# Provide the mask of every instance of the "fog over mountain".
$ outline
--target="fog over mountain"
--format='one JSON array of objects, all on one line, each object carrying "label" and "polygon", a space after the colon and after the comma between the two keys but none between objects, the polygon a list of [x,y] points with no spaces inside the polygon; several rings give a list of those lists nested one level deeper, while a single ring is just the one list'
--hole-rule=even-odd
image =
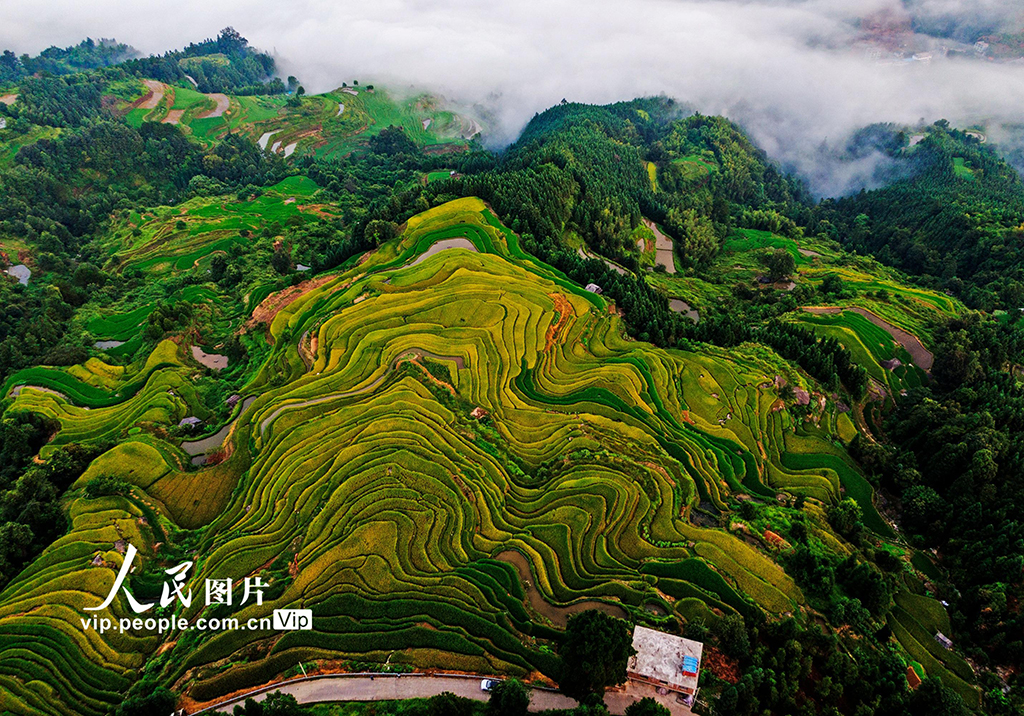
[{"label": "fog over mountain", "polygon": [[[876,122],[914,123],[946,118],[955,125],[1012,123],[1024,115],[1024,64],[988,62],[970,57],[970,43],[988,32],[1019,29],[1024,23],[1020,4],[1009,0],[706,0],[652,0],[571,2],[558,0],[481,3],[468,0],[390,0],[359,2],[326,0],[197,2],[193,0],[139,4],[120,0],[99,0],[93,3],[49,2],[8,7],[0,31],[0,46],[34,54],[48,45],[76,43],[82,36],[115,37],[147,53],[178,47],[232,24],[255,45],[273,51],[283,72],[299,76],[309,92],[324,91],[351,80],[436,90],[455,102],[481,107],[491,119],[487,141],[496,146],[512,140],[533,114],[563,99],[600,103],[664,93],[703,113],[722,113],[741,123],[772,156],[806,176],[820,195],[845,192],[870,182],[879,158],[870,156],[841,166],[822,165],[822,147],[841,147],[854,129]],[[944,55],[947,48],[960,50],[958,57]]]}]

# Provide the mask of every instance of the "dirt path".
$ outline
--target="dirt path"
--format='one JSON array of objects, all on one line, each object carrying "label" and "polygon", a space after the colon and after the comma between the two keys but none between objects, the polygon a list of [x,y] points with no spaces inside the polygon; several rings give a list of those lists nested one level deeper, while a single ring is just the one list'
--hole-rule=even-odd
[{"label": "dirt path", "polygon": [[201,113],[195,117],[200,119],[221,117],[230,107],[230,99],[227,95],[219,93],[205,94],[208,99],[213,99],[216,103],[215,108],[205,113]]},{"label": "dirt path", "polygon": [[[295,678],[285,682],[237,693],[216,705],[193,710],[198,704],[186,703],[191,714],[220,712],[227,713],[237,704],[249,698],[260,703],[269,693],[278,692],[293,695],[300,704],[350,701],[354,702],[387,701],[430,697],[447,691],[477,701],[488,701],[490,695],[479,687],[486,675],[413,673],[407,674],[358,673],[354,674],[321,674]],[[611,714],[621,716],[631,704],[645,697],[650,697],[667,708],[671,716],[691,716],[692,710],[677,702],[674,694],[658,694],[654,686],[630,681],[623,690],[605,692],[604,701]],[[572,709],[577,705],[575,700],[551,688],[531,686],[530,713]]]},{"label": "dirt path", "polygon": [[144,96],[137,106],[137,108],[151,110],[156,108],[164,97],[165,84],[152,80],[144,80],[143,82],[150,91],[148,95]]},{"label": "dirt path", "polygon": [[644,223],[653,233],[655,237],[656,261],[657,264],[665,267],[667,273],[672,274],[676,273],[673,254],[674,249],[672,240],[663,233],[654,222],[648,219],[644,218]]},{"label": "dirt path", "polygon": [[926,349],[920,340],[912,334],[889,323],[869,310],[858,307],[852,307],[844,309],[839,307],[804,307],[803,310],[816,315],[831,315],[840,313],[844,310],[849,310],[858,314],[889,333],[897,343],[907,351],[916,365],[929,374],[934,361],[934,355]]},{"label": "dirt path", "polygon": [[621,275],[626,275],[628,270],[603,257],[593,254],[585,248],[581,247],[577,252],[580,257],[586,259],[594,259],[599,260],[606,264],[610,269]]}]

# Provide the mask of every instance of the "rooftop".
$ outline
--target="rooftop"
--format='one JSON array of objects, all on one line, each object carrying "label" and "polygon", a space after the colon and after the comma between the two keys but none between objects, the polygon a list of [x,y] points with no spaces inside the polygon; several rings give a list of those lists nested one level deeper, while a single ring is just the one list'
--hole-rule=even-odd
[{"label": "rooftop", "polygon": [[632,646],[638,654],[630,658],[626,671],[630,677],[655,681],[671,689],[692,693],[696,691],[703,644],[692,640],[640,626],[635,626]]}]

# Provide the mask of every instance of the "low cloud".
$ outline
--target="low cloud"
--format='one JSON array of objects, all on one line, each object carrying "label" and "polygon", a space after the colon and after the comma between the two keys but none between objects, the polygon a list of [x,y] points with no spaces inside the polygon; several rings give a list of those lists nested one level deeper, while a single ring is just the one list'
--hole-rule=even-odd
[{"label": "low cloud", "polygon": [[[601,103],[647,95],[668,95],[705,113],[722,113],[741,123],[772,156],[807,177],[819,194],[855,190],[875,174],[867,158],[840,170],[821,165],[822,145],[841,147],[854,129],[876,122],[919,123],[945,118],[957,125],[1010,123],[1024,116],[1024,66],[942,57],[942,48],[967,49],[978,33],[1017,27],[1022,23],[1020,6],[1007,0],[765,0],[615,0],[524,0],[487,4],[472,0],[385,0],[370,2],[323,0],[147,3],[145,8],[126,0],[99,0],[86,4],[67,1],[7,9],[0,31],[0,46],[33,53],[51,44],[70,44],[85,36],[118,38],[148,53],[181,46],[231,24],[258,46],[275,53],[283,73],[299,75],[309,92],[324,91],[353,80],[436,91],[455,102],[483,107],[491,118],[489,140],[497,146],[512,140],[533,114],[563,99]],[[920,48],[934,53],[931,62],[894,59],[902,43],[908,55]],[[898,31],[866,40],[868,28],[889,23]]]}]

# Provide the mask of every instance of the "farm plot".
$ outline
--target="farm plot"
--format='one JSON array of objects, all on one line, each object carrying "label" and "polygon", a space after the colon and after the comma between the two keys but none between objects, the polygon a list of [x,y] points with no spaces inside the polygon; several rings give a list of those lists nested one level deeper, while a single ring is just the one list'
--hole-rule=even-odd
[{"label": "farm plot", "polygon": [[[202,576],[257,572],[284,552],[292,562],[288,583],[273,602],[239,612],[244,618],[299,602],[318,610],[318,631],[285,636],[269,658],[220,673],[205,666],[244,650],[261,634],[216,634],[196,650],[170,661],[163,678],[175,684],[189,672],[195,698],[208,698],[265,678],[312,654],[374,659],[414,646],[418,665],[483,667],[518,673],[552,668],[528,637],[549,634],[552,624],[520,588],[497,587],[519,582],[514,566],[495,557],[513,551],[525,558],[539,597],[557,609],[592,600],[638,612],[662,590],[728,611],[791,611],[804,600],[798,588],[777,565],[730,533],[694,527],[684,516],[700,498],[724,503],[737,491],[772,495],[786,484],[832,502],[844,480],[837,467],[814,462],[812,436],[797,448],[788,443],[765,382],[770,372],[756,357],[670,353],[626,340],[604,301],[522,255],[511,233],[496,223],[478,200],[464,199],[412,218],[402,238],[280,308],[269,327],[276,352],[246,390],[261,395],[236,422],[234,441],[251,459],[226,508],[206,529],[210,542]],[[693,560],[704,567],[637,580],[637,569],[647,561]],[[459,237],[475,249],[429,250]],[[309,364],[299,358],[299,336],[309,343]],[[830,472],[835,476],[809,488],[808,478]],[[807,452],[798,466],[787,461],[794,449]]]},{"label": "farm plot", "polygon": [[[119,444],[90,468],[127,479],[163,525],[197,528],[196,579],[260,575],[273,586],[270,597],[233,614],[243,620],[291,605],[314,609],[316,630],[287,633],[255,659],[269,633],[244,631],[168,636],[158,678],[202,700],[262,682],[309,658],[414,661],[419,666],[518,674],[555,672],[549,641],[557,635],[558,616],[586,604],[645,619],[644,605],[678,600],[679,617],[706,612],[753,614],[796,612],[805,599],[792,579],[765,553],[730,532],[696,526],[688,517],[699,501],[727,510],[739,494],[772,499],[781,488],[830,504],[838,500],[841,486],[869,506],[871,493],[827,434],[794,434],[771,381],[780,368],[754,351],[669,352],[626,338],[608,303],[522,251],[515,236],[477,199],[465,198],[411,217],[401,238],[278,302],[267,328],[272,350],[241,392],[249,396],[225,436],[218,464],[191,471],[178,448],[154,436],[128,432],[141,423],[166,425],[198,408],[180,369],[155,367],[132,396],[88,411],[55,395],[25,388],[16,400],[62,422],[55,443],[118,438]],[[96,363],[80,367],[60,386],[108,393],[127,378]],[[198,600],[179,614],[194,619],[204,608]],[[529,593],[520,582],[522,567],[532,576]]]},{"label": "farm plot", "polygon": [[246,127],[254,141],[272,132],[274,138],[267,148],[274,153],[285,153],[286,148],[293,147],[293,152],[311,152],[319,156],[348,153],[364,148],[370,138],[389,126],[401,127],[415,142],[426,147],[447,144],[462,146],[481,128],[477,122],[444,107],[440,100],[427,94],[401,100],[394,98],[385,90],[379,87],[373,90],[362,88],[345,88],[321,95],[304,98],[300,107],[285,108],[271,117],[259,120],[260,113],[252,112],[252,123]]},{"label": "farm plot", "polygon": [[915,364],[915,360],[902,345],[897,344],[890,333],[856,312],[837,310],[833,313],[820,313],[804,312],[794,318],[797,322],[821,335],[835,338],[850,351],[855,361],[862,366],[875,381],[886,388],[888,402],[903,390],[926,384],[928,380],[927,374]]}]

